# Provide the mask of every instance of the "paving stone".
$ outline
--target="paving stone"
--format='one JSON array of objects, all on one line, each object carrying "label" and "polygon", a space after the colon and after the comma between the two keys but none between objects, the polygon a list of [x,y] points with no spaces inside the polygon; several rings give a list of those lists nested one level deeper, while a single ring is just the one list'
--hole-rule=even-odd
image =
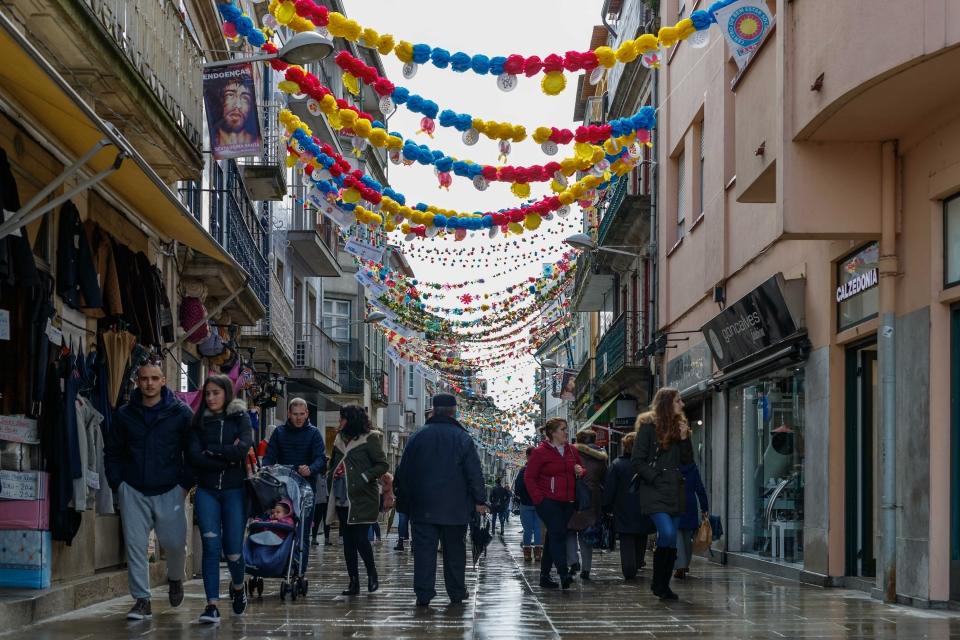
[{"label": "paving stone", "polygon": [[524,561],[520,552],[518,522],[508,525],[505,541],[496,538],[476,568],[468,568],[467,585],[472,597],[461,606],[448,606],[442,583],[442,567],[438,567],[438,596],[427,610],[416,608],[412,585],[413,560],[410,551],[394,552],[394,535],[375,547],[381,586],[377,593],[348,598],[339,594],[348,582],[340,546],[314,546],[309,572],[310,594],[295,601],[279,601],[279,581],[267,580],[263,599],[252,599],[244,616],[233,616],[225,600],[221,609],[223,619],[217,630],[201,626],[195,621],[205,604],[199,579],[187,583],[183,607],[169,609],[164,588],[154,593],[154,618],[150,621],[127,623],[124,615],[133,602],[125,597],[77,610],[47,622],[1,637],[37,640],[112,640],[124,638],[179,639],[190,637],[215,637],[219,640],[252,638],[426,638],[431,640],[521,638],[713,638],[724,640],[799,638],[885,639],[960,638],[960,614],[883,604],[858,591],[822,588],[696,560],[689,579],[672,583],[681,600],[663,604],[649,593],[649,568],[643,570],[638,580],[627,582],[620,577],[618,553],[596,553],[590,582],[577,580],[569,591],[543,590],[538,586],[538,567]]}]

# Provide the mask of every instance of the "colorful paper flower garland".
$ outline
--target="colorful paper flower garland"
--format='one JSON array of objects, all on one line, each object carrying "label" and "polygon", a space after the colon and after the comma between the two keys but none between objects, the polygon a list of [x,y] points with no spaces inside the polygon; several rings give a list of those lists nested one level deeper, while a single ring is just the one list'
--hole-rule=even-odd
[{"label": "colorful paper flower garland", "polygon": [[[480,119],[468,114],[461,114],[449,109],[440,110],[436,102],[411,93],[408,89],[395,85],[387,78],[380,76],[376,68],[366,64],[344,49],[334,58],[337,65],[344,70],[345,85],[355,88],[354,93],[359,91],[358,79],[371,86],[381,98],[380,109],[387,117],[395,111],[397,105],[403,105],[411,112],[422,116],[428,121],[420,123],[424,129],[431,129],[432,121],[438,118],[441,127],[452,128],[462,133],[462,141],[469,146],[475,144],[481,134],[492,140],[504,142],[520,142],[528,138],[525,126]],[[654,124],[652,107],[639,110],[633,117],[617,119],[606,124],[580,126],[574,131],[564,128],[541,126],[535,129],[531,137],[547,155],[556,155],[559,146],[573,143],[601,144],[612,138],[620,138],[636,132],[639,143],[649,142],[649,131]]]},{"label": "colorful paper flower garland", "polygon": [[[506,56],[471,55],[463,52],[452,53],[439,47],[396,40],[393,35],[380,33],[321,5],[313,0],[270,0],[269,11],[275,22],[298,32],[325,28],[332,36],[363,44],[385,55],[392,53],[404,64],[404,77],[413,77],[419,65],[430,63],[439,68],[461,73],[471,71],[479,75],[492,75],[497,77],[499,87],[505,91],[514,90],[521,74],[531,78],[542,73],[541,88],[546,95],[559,95],[567,85],[565,71],[575,73],[583,71],[591,73],[591,81],[599,81],[603,70],[619,64],[629,64],[639,59],[649,67],[659,64],[659,52],[699,32],[706,31],[716,21],[712,13],[734,0],[723,0],[714,3],[709,10],[698,10],[674,25],[661,27],[657,34],[644,34],[623,43],[615,50],[607,46],[601,46],[591,51],[554,53],[542,57],[514,54]],[[700,35],[695,45],[704,47],[707,38]]]}]

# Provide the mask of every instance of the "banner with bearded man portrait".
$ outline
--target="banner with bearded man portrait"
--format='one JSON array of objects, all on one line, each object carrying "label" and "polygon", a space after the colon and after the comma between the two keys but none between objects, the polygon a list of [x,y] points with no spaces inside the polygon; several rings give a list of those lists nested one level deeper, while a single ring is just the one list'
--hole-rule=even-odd
[{"label": "banner with bearded man portrait", "polygon": [[261,155],[263,147],[253,71],[250,62],[222,67],[217,67],[203,70],[203,92],[212,153],[216,160],[240,157]]}]

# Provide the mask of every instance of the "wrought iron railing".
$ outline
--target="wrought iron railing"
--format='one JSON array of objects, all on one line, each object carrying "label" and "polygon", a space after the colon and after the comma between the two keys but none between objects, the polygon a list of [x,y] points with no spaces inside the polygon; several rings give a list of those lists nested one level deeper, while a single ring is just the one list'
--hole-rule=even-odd
[{"label": "wrought iron railing", "polygon": [[636,355],[642,342],[641,329],[641,314],[637,312],[624,312],[615,320],[597,343],[596,354],[596,372],[595,379],[598,385],[625,367],[634,367],[641,366],[643,360]]},{"label": "wrought iron railing", "polygon": [[612,222],[619,213],[619,209],[623,203],[626,197],[629,180],[629,174],[619,178],[610,196],[608,197],[606,206],[598,229],[597,236],[599,244],[604,244],[607,234],[612,225]]},{"label": "wrought iron railing", "polygon": [[339,376],[339,345],[318,326],[312,323],[297,323],[294,354],[294,363],[296,368],[304,368],[316,370],[333,380],[337,380]]},{"label": "wrought iron railing", "polygon": [[273,336],[290,359],[294,359],[294,333],[293,310],[275,273],[271,272],[269,278],[269,300],[266,317],[259,320],[254,327],[243,327],[241,331],[242,335]]},{"label": "wrought iron railing", "polygon": [[575,379],[575,399],[574,404],[576,412],[581,413],[588,407],[591,402],[594,390],[594,385],[592,369],[593,359],[588,357],[583,363]]},{"label": "wrought iron railing", "polygon": [[364,362],[359,360],[339,360],[339,375],[338,377],[342,393],[347,394],[362,394],[364,383]]},{"label": "wrought iron railing", "polygon": [[193,145],[199,150],[202,142],[202,83],[201,78],[202,52],[186,24],[177,2],[170,0],[82,0],[139,74],[143,77],[162,105]]},{"label": "wrought iron railing", "polygon": [[252,202],[248,198],[235,162],[230,161],[228,167],[226,191],[225,195],[227,224],[226,249],[250,275],[250,285],[264,306],[269,305],[268,264],[266,259],[268,234],[261,223]]},{"label": "wrought iron railing", "polygon": [[384,382],[387,376],[386,372],[382,370],[372,370],[368,371],[371,384],[371,396],[373,400],[382,403],[387,403],[387,394],[384,388]]}]

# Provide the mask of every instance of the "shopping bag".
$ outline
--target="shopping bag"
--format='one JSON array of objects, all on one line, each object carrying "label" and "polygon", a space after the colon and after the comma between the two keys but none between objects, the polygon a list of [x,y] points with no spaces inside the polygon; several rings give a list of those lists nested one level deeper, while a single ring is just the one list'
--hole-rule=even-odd
[{"label": "shopping bag", "polygon": [[713,539],[713,529],[708,519],[704,518],[694,536],[693,543],[693,553],[700,554],[710,549]]}]

